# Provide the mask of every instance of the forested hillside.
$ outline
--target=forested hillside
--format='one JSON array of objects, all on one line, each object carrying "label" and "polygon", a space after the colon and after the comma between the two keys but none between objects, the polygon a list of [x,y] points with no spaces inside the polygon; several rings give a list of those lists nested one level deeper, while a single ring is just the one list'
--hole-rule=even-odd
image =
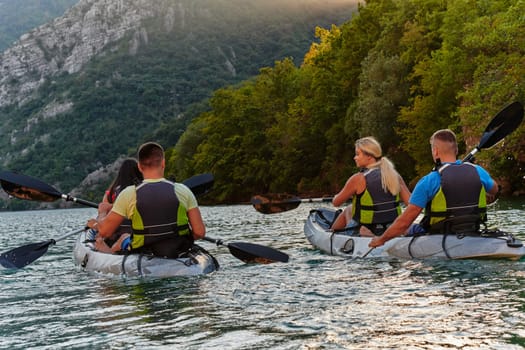
[{"label": "forested hillside", "polygon": [[0,0],[0,52],[4,50],[9,46],[23,34],[37,26],[45,23],[63,14],[71,6],[78,2],[78,0]]},{"label": "forested hillside", "polygon": [[[333,24],[341,24],[350,18],[356,8],[353,0],[307,0],[287,1],[284,5],[280,1],[236,0],[161,0],[149,3],[139,0],[123,2],[111,0],[82,0],[62,17],[25,35],[19,43],[4,52],[0,59],[2,74],[0,109],[0,160],[2,168],[27,174],[48,182],[64,192],[73,192],[89,199],[99,199],[103,188],[108,185],[111,175],[105,169],[121,156],[132,155],[142,141],[153,139],[168,147],[173,147],[194,116],[209,109],[207,100],[216,89],[247,80],[259,74],[260,68],[273,66],[275,61],[290,58],[298,67],[315,38],[315,26],[329,28]],[[99,186],[79,184],[91,174],[90,181],[101,175]],[[10,208],[23,205],[12,201]]]},{"label": "forested hillside", "polygon": [[[514,100],[524,100],[525,87],[525,2],[517,0],[370,0],[358,9],[360,13],[344,24],[327,30],[319,29],[317,34],[321,41],[313,44],[300,68],[287,58],[262,71],[257,77],[238,86],[218,89],[211,100],[212,110],[204,113],[194,120],[171,153],[170,172],[180,178],[202,172],[213,172],[217,178],[211,199],[227,202],[248,200],[255,193],[284,192],[303,194],[335,194],[354,170],[354,141],[361,136],[375,135],[384,147],[384,154],[391,158],[407,181],[412,183],[432,168],[429,138],[436,129],[452,128],[460,138],[462,156],[476,146],[486,125],[499,110]],[[524,125],[494,148],[477,154],[477,161],[485,165],[503,186],[504,193],[524,194],[525,156]]]}]

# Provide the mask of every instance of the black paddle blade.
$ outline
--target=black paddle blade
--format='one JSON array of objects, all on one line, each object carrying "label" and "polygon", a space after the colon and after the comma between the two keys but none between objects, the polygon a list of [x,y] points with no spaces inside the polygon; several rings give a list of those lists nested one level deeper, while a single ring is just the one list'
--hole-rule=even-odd
[{"label": "black paddle blade", "polygon": [[50,202],[61,198],[61,193],[51,186],[39,180],[26,175],[19,174],[7,171],[0,172],[0,183],[5,192],[12,196],[20,199]]},{"label": "black paddle blade", "polygon": [[203,195],[209,191],[213,185],[214,181],[214,176],[210,173],[204,173],[206,174],[201,174],[193,176],[183,181],[183,184],[190,188],[192,192],[193,192],[195,196]]},{"label": "black paddle blade", "polygon": [[235,242],[227,244],[231,254],[240,260],[246,263],[259,263],[266,264],[276,262],[288,262],[290,256],[278,250],[269,247],[251,243],[241,242]]},{"label": "black paddle blade", "polygon": [[508,105],[499,112],[492,120],[486,128],[477,148],[479,149],[490,148],[500,141],[519,127],[523,119],[524,112],[523,105],[517,101]]},{"label": "black paddle blade", "polygon": [[266,196],[258,195],[252,197],[251,202],[255,209],[259,212],[264,214],[268,214],[279,213],[287,211],[292,210],[298,207],[302,202],[300,198],[296,196],[285,194],[280,194],[276,195],[270,195]]},{"label": "black paddle blade", "polygon": [[13,249],[4,253],[0,254],[0,265],[6,268],[16,268],[18,269],[26,266],[39,258],[47,252],[49,246],[55,243],[54,239],[43,242],[30,244]]}]

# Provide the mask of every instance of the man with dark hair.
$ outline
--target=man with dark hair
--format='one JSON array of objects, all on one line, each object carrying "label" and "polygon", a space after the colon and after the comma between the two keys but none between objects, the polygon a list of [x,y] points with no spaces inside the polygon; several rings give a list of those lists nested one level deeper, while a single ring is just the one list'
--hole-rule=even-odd
[{"label": "man with dark hair", "polygon": [[[176,258],[191,248],[195,239],[199,239],[205,237],[205,228],[196,198],[189,188],[183,184],[171,182],[164,178],[165,161],[163,148],[158,144],[151,141],[140,146],[138,152],[138,166],[143,175],[144,179],[142,183],[136,186],[129,186],[119,194],[108,215],[98,222],[93,218],[88,221],[87,226],[96,229],[102,237],[109,237],[119,226],[126,217],[132,221],[132,234],[130,239],[123,242],[122,249],[133,252],[137,252],[170,258]],[[102,202],[99,206],[99,212],[107,210]]]},{"label": "man with dark hair", "polygon": [[[382,245],[387,241],[395,237],[405,234],[410,227],[410,234],[426,232],[440,232],[454,226],[445,226],[444,224],[460,223],[462,228],[471,231],[479,230],[479,224],[486,221],[486,211],[487,197],[491,198],[497,194],[499,186],[482,167],[471,163],[463,163],[457,159],[458,148],[455,134],[450,129],[443,129],[435,132],[430,139],[431,150],[433,159],[436,165],[435,169],[420,180],[413,191],[406,209],[381,236],[373,238],[369,245],[371,247],[377,247]],[[410,226],[421,212],[425,207],[425,215],[420,224]]]}]

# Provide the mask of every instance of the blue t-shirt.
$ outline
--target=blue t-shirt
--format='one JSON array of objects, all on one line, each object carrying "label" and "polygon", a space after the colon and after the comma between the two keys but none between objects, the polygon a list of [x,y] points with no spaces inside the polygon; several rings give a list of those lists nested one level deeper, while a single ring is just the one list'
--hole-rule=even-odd
[{"label": "blue t-shirt", "polygon": [[[432,200],[440,188],[440,175],[438,171],[432,171],[432,172],[423,177],[416,185],[410,197],[409,203],[424,209],[428,202]],[[486,170],[476,164],[475,167],[480,177],[481,182],[487,192],[494,186],[494,181]],[[454,164],[461,164],[461,160],[457,160]]]}]

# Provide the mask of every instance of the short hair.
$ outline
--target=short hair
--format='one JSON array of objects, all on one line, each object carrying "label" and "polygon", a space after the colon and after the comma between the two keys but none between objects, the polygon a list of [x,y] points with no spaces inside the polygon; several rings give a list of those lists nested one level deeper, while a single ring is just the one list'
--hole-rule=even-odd
[{"label": "short hair", "polygon": [[160,166],[164,157],[164,150],[160,144],[153,142],[148,142],[143,144],[139,147],[138,154],[138,160],[142,167],[155,167]]},{"label": "short hair", "polygon": [[454,155],[458,153],[457,139],[455,134],[452,130],[448,129],[442,129],[437,131],[431,136],[430,140],[430,144],[434,147],[434,141],[438,141],[445,147],[447,148],[442,151],[447,151],[454,152]]}]

